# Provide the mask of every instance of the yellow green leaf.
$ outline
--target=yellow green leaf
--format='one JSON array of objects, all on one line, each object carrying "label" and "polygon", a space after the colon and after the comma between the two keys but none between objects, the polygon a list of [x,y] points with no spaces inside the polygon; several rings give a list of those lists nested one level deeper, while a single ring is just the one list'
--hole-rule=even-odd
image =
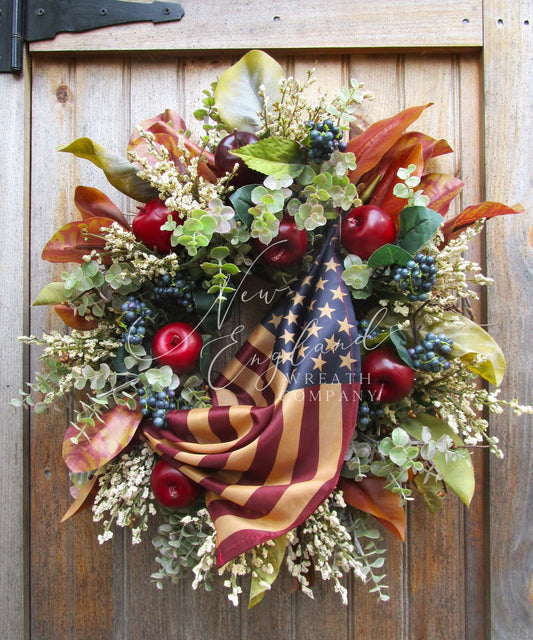
[{"label": "yellow green leaf", "polygon": [[[479,375],[486,380],[497,386],[501,384],[506,368],[505,357],[497,343],[487,332],[474,322],[464,316],[451,312],[442,312],[442,320],[429,326],[427,330],[436,333],[444,333],[454,341],[451,356],[460,358],[470,371]],[[483,362],[474,362],[478,355],[484,356]]]},{"label": "yellow green leaf", "polygon": [[[445,483],[468,507],[475,491],[475,483],[474,472],[470,454],[466,448],[462,448],[459,455],[455,459],[447,460],[444,453],[437,451],[432,460],[435,467]],[[464,447],[463,441],[448,424],[433,416],[426,414],[418,414],[416,418],[406,418],[401,420],[401,427],[415,439],[422,440],[422,430],[424,426],[428,428],[434,441],[438,441],[443,435],[449,436],[454,442],[458,448]]]},{"label": "yellow green leaf", "polygon": [[261,128],[261,122],[257,114],[263,110],[264,103],[259,89],[263,85],[271,104],[278,101],[280,96],[279,81],[283,74],[282,68],[272,57],[260,50],[251,50],[236,63],[222,74],[217,84],[215,92],[215,103],[219,113],[229,130],[256,132]]},{"label": "yellow green leaf", "polygon": [[423,474],[413,476],[413,481],[416,487],[417,491],[421,494],[427,509],[432,514],[436,514],[441,509],[443,500],[445,495],[445,490],[443,482],[432,476],[427,477]]},{"label": "yellow green leaf", "polygon": [[40,292],[32,304],[32,306],[47,305],[60,303],[64,302],[66,298],[65,293],[65,286],[64,282],[53,282],[46,285]]},{"label": "yellow green leaf", "polygon": [[129,197],[142,202],[147,202],[158,196],[157,191],[146,181],[140,178],[137,174],[139,168],[132,164],[126,159],[96,143],[89,138],[85,137],[74,140],[71,144],[58,147],[58,151],[71,153],[75,156],[89,160],[103,171],[110,184]]},{"label": "yellow green leaf", "polygon": [[[279,572],[286,548],[286,535],[283,535],[271,541],[275,544],[266,546],[268,552],[263,564],[253,570],[250,589],[248,610],[252,608],[260,602],[264,596],[266,592],[274,582]],[[274,570],[270,573],[264,570],[265,565],[271,565]]]}]

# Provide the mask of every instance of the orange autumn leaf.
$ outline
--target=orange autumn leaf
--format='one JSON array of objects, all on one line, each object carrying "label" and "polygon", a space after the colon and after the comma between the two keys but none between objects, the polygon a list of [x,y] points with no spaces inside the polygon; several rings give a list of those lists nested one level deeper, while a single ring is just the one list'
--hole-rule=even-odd
[{"label": "orange autumn leaf", "polygon": [[71,424],[65,435],[63,443],[63,458],[68,468],[75,473],[94,471],[115,457],[127,446],[134,435],[142,418],[142,413],[139,405],[134,411],[119,404],[113,409],[103,414],[101,420],[95,419],[94,425],[85,425],[82,433],[82,426]]},{"label": "orange autumn leaf", "polygon": [[397,537],[403,541],[405,540],[406,519],[404,510],[400,505],[400,499],[398,495],[386,488],[386,479],[377,477],[366,477],[357,482],[353,480],[341,477],[337,486],[342,490],[345,501],[353,507],[375,516],[383,525]]},{"label": "orange autumn leaf", "polygon": [[450,174],[438,173],[430,173],[423,176],[417,189],[422,189],[425,195],[429,197],[428,207],[442,215],[446,214],[453,199],[461,192],[464,187],[464,182],[458,178]]},{"label": "orange autumn leaf", "polygon": [[364,132],[348,141],[346,150],[355,154],[357,166],[354,171],[349,172],[350,181],[356,184],[360,177],[375,167],[387,152],[397,141],[408,126],[414,122],[431,103],[423,106],[411,107],[392,117],[376,122],[369,127]]},{"label": "orange autumn leaf", "polygon": [[114,221],[110,219],[102,217],[93,217],[86,220],[77,221],[65,224],[55,233],[45,246],[42,253],[41,259],[56,263],[72,262],[83,263],[83,256],[89,254],[93,249],[100,250],[104,248],[105,242],[101,232],[101,227],[110,227]]},{"label": "orange autumn leaf", "polygon": [[130,226],[125,216],[115,204],[102,192],[98,189],[92,187],[78,186],[75,191],[74,202],[81,214],[84,220],[94,217],[99,217],[108,218],[115,221],[125,228],[129,230]]},{"label": "orange autumn leaf", "polygon": [[486,201],[480,204],[470,206],[464,209],[462,213],[445,223],[441,230],[443,234],[445,243],[459,235],[466,227],[470,226],[475,222],[483,218],[490,218],[502,215],[515,214],[524,212],[524,207],[519,204],[509,207],[501,203],[489,201]]},{"label": "orange autumn leaf", "polygon": [[83,316],[81,316],[71,307],[65,304],[55,304],[54,309],[65,325],[71,328],[84,331],[95,329],[98,325],[97,321],[93,319],[87,319]]},{"label": "orange autumn leaf", "polygon": [[97,493],[97,483],[98,475],[96,472],[92,477],[92,478],[82,485],[79,489],[77,496],[63,516],[60,522],[64,522],[71,517],[91,506]]}]

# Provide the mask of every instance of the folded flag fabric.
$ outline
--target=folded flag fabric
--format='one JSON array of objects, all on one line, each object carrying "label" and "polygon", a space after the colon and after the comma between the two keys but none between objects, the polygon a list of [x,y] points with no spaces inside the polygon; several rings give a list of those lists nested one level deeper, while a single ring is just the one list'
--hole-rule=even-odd
[{"label": "folded flag fabric", "polygon": [[348,444],[355,429],[360,389],[360,364],[358,332],[349,292],[341,277],[343,268],[338,254],[339,226],[337,221],[332,227],[309,272],[301,278],[294,292],[282,298],[255,329],[211,388],[213,407],[169,412],[165,430],[147,424],[143,431],[152,447],[186,475],[206,488],[206,502],[217,533],[217,563],[219,567],[258,544],[277,537],[305,521],[335,488]]}]

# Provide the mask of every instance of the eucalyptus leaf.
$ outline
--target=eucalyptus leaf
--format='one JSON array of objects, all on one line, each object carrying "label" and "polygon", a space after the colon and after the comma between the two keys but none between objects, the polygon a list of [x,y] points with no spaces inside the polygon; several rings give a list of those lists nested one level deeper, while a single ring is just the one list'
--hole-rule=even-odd
[{"label": "eucalyptus leaf", "polygon": [[[474,493],[475,485],[474,472],[470,454],[467,449],[461,449],[461,455],[453,460],[447,461],[444,453],[437,451],[432,460],[435,467],[445,483],[468,507]],[[405,418],[401,420],[401,427],[410,435],[417,440],[422,440],[422,432],[424,425],[428,428],[434,441],[438,441],[443,435],[449,436],[458,447],[464,447],[463,441],[447,423],[433,416],[426,414],[418,414],[416,418]]]},{"label": "eucalyptus leaf", "polygon": [[[243,159],[246,165],[252,169],[261,173],[278,178],[288,175],[294,178],[298,176],[304,169],[305,165],[300,156],[300,148],[297,142],[294,140],[278,137],[270,137],[240,148],[233,151],[234,154]],[[326,193],[326,199],[330,196]]]},{"label": "eucalyptus leaf", "polygon": [[400,246],[391,244],[385,244],[372,253],[368,260],[368,266],[373,268],[387,266],[395,264],[405,266],[409,260],[412,260],[412,255]]},{"label": "eucalyptus leaf", "polygon": [[85,137],[74,140],[71,144],[59,146],[58,151],[71,153],[75,156],[89,160],[103,171],[110,184],[129,197],[142,202],[148,202],[158,196],[158,192],[151,186],[149,182],[140,178],[137,174],[139,169],[125,158],[106,149],[89,138]]},{"label": "eucalyptus leaf", "polygon": [[62,303],[66,300],[65,285],[63,282],[53,282],[46,285],[40,292],[31,306],[45,305]]},{"label": "eucalyptus leaf", "polygon": [[229,130],[256,132],[261,128],[261,121],[258,115],[264,109],[264,102],[260,94],[260,87],[264,85],[266,94],[270,100],[270,104],[277,102],[280,96],[279,80],[284,76],[281,66],[272,57],[260,50],[252,50],[247,53],[236,63],[222,74],[217,84],[215,92],[215,104],[219,114]]},{"label": "eucalyptus leaf", "polygon": [[403,209],[400,213],[400,223],[398,239],[398,245],[410,254],[414,254],[417,251],[427,242],[431,239],[443,222],[442,216],[438,213],[425,207],[417,206],[411,206]]},{"label": "eucalyptus leaf", "polygon": [[[506,364],[504,354],[492,336],[474,322],[462,315],[447,311],[440,314],[441,320],[430,325],[427,330],[436,334],[443,333],[454,341],[450,356],[459,358],[466,366],[470,370],[496,386],[501,384],[506,368]],[[477,355],[484,356],[483,362],[474,362]]]}]

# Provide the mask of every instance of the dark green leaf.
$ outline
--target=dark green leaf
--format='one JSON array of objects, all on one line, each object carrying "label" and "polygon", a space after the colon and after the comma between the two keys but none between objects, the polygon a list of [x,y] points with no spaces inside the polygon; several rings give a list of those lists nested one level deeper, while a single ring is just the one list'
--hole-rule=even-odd
[{"label": "dark green leaf", "polygon": [[200,373],[204,379],[209,380],[210,378],[211,352],[211,344],[210,340],[211,336],[210,334],[202,334],[203,346],[200,354],[199,365]]},{"label": "dark green leaf", "polygon": [[417,207],[406,207],[400,213],[400,226],[398,240],[398,245],[412,255],[421,248],[424,244],[430,240],[443,222],[442,216],[436,212],[425,207],[415,206]]},{"label": "dark green leaf", "polygon": [[400,358],[410,367],[413,368],[413,364],[412,359],[408,352],[407,347],[407,339],[404,333],[399,329],[398,325],[393,325],[390,330],[390,338],[396,349]]},{"label": "dark green leaf", "polygon": [[368,266],[373,268],[397,264],[404,267],[408,261],[412,259],[412,255],[399,246],[390,244],[385,244],[372,253],[368,261]]},{"label": "dark green leaf", "polygon": [[227,317],[229,308],[233,302],[233,298],[228,299],[219,306],[216,302],[217,296],[199,288],[193,290],[193,298],[196,309],[200,317],[200,323],[205,330],[210,333],[214,333],[218,331],[221,325]]},{"label": "dark green leaf", "polygon": [[229,198],[235,211],[237,219],[241,221],[249,229],[254,217],[249,213],[249,209],[255,205],[251,198],[251,193],[257,186],[256,184],[242,186],[229,196]]}]

